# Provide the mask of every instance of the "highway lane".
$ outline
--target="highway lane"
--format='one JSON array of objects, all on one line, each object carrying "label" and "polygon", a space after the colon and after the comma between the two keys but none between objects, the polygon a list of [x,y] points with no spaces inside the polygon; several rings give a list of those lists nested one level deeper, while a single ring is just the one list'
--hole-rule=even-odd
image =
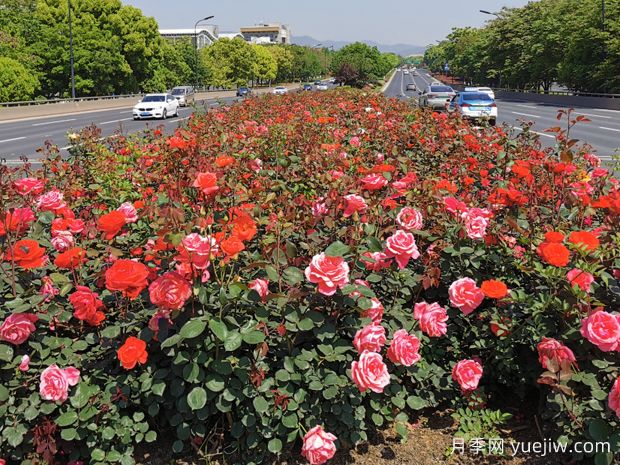
[{"label": "highway lane", "polygon": [[[34,118],[25,120],[9,121],[0,123],[0,157],[7,165],[21,164],[20,157],[25,156],[32,161],[40,160],[41,154],[36,151],[48,141],[60,147],[63,154],[67,153],[69,133],[79,132],[83,128],[94,124],[102,130],[102,138],[118,134],[130,134],[161,126],[165,132],[171,133],[188,119],[195,109],[191,107],[179,108],[179,117],[172,117],[165,120],[133,120],[131,107],[95,111],[69,115],[59,115],[41,118]],[[196,102],[197,108],[207,109],[230,104],[240,99],[234,97],[200,100]]]},{"label": "highway lane", "polygon": [[[571,137],[591,145],[599,157],[608,161],[620,147],[620,111],[608,110],[585,107],[578,107],[572,116],[583,115],[591,121],[579,123],[571,129]],[[555,106],[524,101],[514,101],[498,99],[498,124],[504,124],[518,132],[522,122],[533,122],[532,130],[540,136],[541,142],[544,146],[552,146],[556,143],[553,134],[545,132],[545,129],[557,126],[566,127],[566,119],[560,122],[556,118],[559,108]],[[417,103],[417,93],[412,91],[406,91],[406,85],[414,81],[419,90],[423,90],[425,86],[435,81],[425,70],[416,70],[417,76],[411,74],[406,75],[402,72],[397,72],[392,81],[386,90],[384,95],[404,100],[412,100],[413,103]]]}]

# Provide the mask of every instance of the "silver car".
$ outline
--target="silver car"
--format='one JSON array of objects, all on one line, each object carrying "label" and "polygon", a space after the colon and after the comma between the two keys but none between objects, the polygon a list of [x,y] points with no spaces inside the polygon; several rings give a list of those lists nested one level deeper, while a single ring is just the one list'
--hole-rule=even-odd
[{"label": "silver car", "polygon": [[176,98],[180,106],[185,107],[189,105],[194,103],[195,99],[195,93],[193,87],[189,86],[180,86],[172,89],[170,93]]},{"label": "silver car", "polygon": [[423,108],[430,108],[434,110],[446,110],[446,108],[449,103],[456,94],[456,93],[451,87],[443,85],[431,84],[424,89],[419,98],[419,106]]}]

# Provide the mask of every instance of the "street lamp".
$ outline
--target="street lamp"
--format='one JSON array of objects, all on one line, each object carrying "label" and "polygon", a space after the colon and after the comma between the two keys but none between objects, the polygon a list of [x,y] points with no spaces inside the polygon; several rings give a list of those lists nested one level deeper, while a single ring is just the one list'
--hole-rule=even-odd
[{"label": "street lamp", "polygon": [[492,12],[485,10],[480,10],[478,11],[484,14],[491,15],[495,16],[499,18],[501,14]]},{"label": "street lamp", "polygon": [[198,81],[198,66],[199,62],[198,51],[198,45],[197,26],[202,22],[207,21],[214,18],[216,16],[207,16],[207,17],[200,19],[196,21],[194,29],[195,55],[194,79],[194,87],[197,87]]},{"label": "street lamp", "polygon": [[68,10],[68,17],[69,35],[70,57],[70,66],[71,82],[72,98],[75,99],[76,97],[75,81],[74,62],[73,40],[72,29],[71,5],[71,1],[67,0]]}]

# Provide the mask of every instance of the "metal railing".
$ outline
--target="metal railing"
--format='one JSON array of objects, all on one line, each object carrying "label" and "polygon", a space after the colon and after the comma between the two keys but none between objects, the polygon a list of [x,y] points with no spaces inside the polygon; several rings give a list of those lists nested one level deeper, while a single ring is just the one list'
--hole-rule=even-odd
[{"label": "metal railing", "polygon": [[[521,93],[528,93],[542,95],[572,96],[583,97],[596,97],[607,98],[620,99],[620,94],[599,93],[595,93],[574,91],[560,91],[554,90],[546,91],[531,89],[521,89],[499,88],[493,88],[494,91],[503,91]],[[476,87],[476,86],[470,86],[472,87]],[[466,87],[471,87],[469,86],[465,86]]]},{"label": "metal railing", "polygon": [[108,100],[141,97],[145,94],[140,93],[138,94],[127,94],[119,95],[99,96],[71,98],[55,99],[46,99],[27,101],[4,102],[0,102],[0,107],[36,106],[54,104],[73,103],[87,101]]}]

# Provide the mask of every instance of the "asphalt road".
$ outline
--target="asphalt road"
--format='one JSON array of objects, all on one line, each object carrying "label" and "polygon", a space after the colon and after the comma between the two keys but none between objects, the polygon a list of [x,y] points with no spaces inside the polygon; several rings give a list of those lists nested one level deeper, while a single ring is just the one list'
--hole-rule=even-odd
[{"label": "asphalt road", "polygon": [[[579,123],[571,130],[571,137],[591,145],[598,156],[608,162],[617,150],[620,155],[620,111],[581,107],[575,110],[574,116],[581,114],[592,121]],[[540,135],[542,143],[546,146],[552,146],[555,142],[554,136],[544,132],[545,129],[566,124],[566,119],[561,123],[555,118],[560,107],[523,101],[514,101],[498,99],[498,124],[505,124],[519,131],[521,122],[534,122],[532,130]],[[417,70],[417,76],[398,71],[385,92],[385,96],[417,102],[417,91],[406,91],[406,85],[413,82],[420,91],[434,80],[425,70]]]},{"label": "asphalt road", "polygon": [[[111,136],[117,134],[130,134],[161,126],[167,133],[171,133],[188,119],[195,110],[191,107],[179,108],[179,117],[174,117],[163,120],[133,120],[131,107],[124,109],[120,108],[71,114],[4,122],[0,123],[0,163],[4,162],[9,165],[21,164],[20,156],[26,156],[30,160],[35,162],[42,157],[37,151],[46,141],[50,141],[59,147],[63,153],[67,153],[68,143],[67,135],[93,124],[101,128],[103,137]],[[240,99],[234,97],[219,99],[212,99],[197,101],[196,105],[207,109],[230,104]]]}]

